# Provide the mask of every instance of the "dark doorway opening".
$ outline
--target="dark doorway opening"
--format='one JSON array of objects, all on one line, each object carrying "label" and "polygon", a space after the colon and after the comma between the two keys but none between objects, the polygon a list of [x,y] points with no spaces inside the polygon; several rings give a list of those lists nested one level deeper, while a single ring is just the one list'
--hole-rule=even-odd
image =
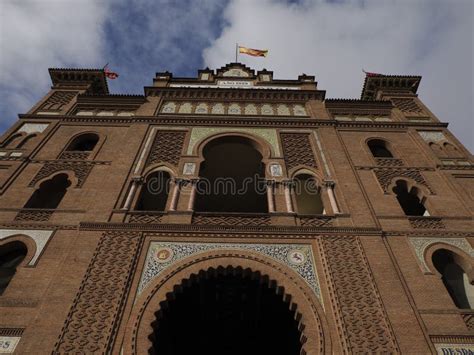
[{"label": "dark doorway opening", "polygon": [[182,355],[195,354],[218,355],[255,355],[259,354],[286,355],[299,355],[301,351],[300,333],[298,327],[295,311],[290,308],[289,300],[283,298],[282,292],[278,292],[275,283],[257,273],[242,269],[230,268],[211,269],[185,281],[180,287],[176,287],[172,299],[161,303],[161,308],[153,325],[154,331],[150,338],[154,342],[149,354],[166,355]]},{"label": "dark doorway opening", "polygon": [[170,174],[164,171],[158,171],[149,175],[146,180],[143,186],[136,206],[136,210],[145,211],[165,211],[169,192],[170,184]]},{"label": "dark doorway opening", "polygon": [[215,139],[207,144],[203,151],[205,161],[201,163],[200,174],[200,180],[197,186],[196,212],[231,212],[254,213],[268,213],[268,206],[266,196],[265,167],[262,161],[262,155],[256,147],[256,143],[244,137],[228,136]]},{"label": "dark doorway opening", "polygon": [[396,185],[393,189],[393,191],[396,195],[398,201],[404,212],[408,216],[424,216],[427,210],[418,196],[419,192],[417,188],[413,187],[409,190],[407,183],[403,180],[396,181]]}]

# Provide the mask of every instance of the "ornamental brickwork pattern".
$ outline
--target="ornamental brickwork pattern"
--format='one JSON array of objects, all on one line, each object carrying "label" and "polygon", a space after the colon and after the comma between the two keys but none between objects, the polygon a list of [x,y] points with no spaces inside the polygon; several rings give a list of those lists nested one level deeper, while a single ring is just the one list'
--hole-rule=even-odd
[{"label": "ornamental brickwork pattern", "polygon": [[109,232],[102,236],[67,318],[58,342],[53,353],[57,354],[70,353],[110,353],[110,348],[119,322],[123,312],[123,308],[135,267],[142,239],[141,233],[123,232]]},{"label": "ornamental brickwork pattern", "polygon": [[177,166],[178,165],[182,150],[186,133],[185,132],[167,131],[158,131],[153,142],[146,165],[148,166],[155,163],[164,162],[169,163],[172,165]]},{"label": "ornamental brickwork pattern", "polygon": [[330,289],[334,295],[333,308],[338,317],[342,332],[341,336],[347,343],[346,347],[349,353],[400,353],[382,304],[358,237],[348,236],[341,237],[335,236],[327,236],[322,239],[322,243]]},{"label": "ornamental brickwork pattern", "polygon": [[288,171],[297,166],[303,165],[309,167],[315,167],[317,166],[311,146],[309,138],[309,134],[301,133],[281,133],[281,138],[283,149],[284,157],[286,165]]},{"label": "ornamental brickwork pattern", "polygon": [[63,109],[65,105],[66,105],[76,96],[78,92],[76,91],[57,91],[53,93],[41,107],[40,110],[51,111],[59,111]]}]

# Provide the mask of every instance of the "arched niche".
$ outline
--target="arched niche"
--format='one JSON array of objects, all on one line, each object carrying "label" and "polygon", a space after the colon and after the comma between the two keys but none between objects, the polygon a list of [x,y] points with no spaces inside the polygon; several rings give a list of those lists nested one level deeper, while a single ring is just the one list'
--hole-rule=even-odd
[{"label": "arched niche", "polygon": [[390,149],[390,145],[386,140],[380,139],[376,139],[370,138],[366,143],[371,153],[374,158],[394,158],[394,156],[391,147]]},{"label": "arched niche", "polygon": [[326,320],[321,306],[314,293],[300,277],[287,267],[263,256],[240,250],[215,250],[217,251],[206,252],[183,260],[173,265],[172,269],[165,272],[146,287],[136,300],[126,327],[123,349],[123,354],[138,354],[147,353],[153,346],[153,334],[159,320],[157,318],[169,299],[173,299],[184,288],[202,275],[221,269],[234,274],[242,272],[258,280],[267,284],[294,313],[298,323],[297,328],[300,333],[301,349],[301,354],[318,354],[331,352],[331,341]]},{"label": "arched niche", "polygon": [[74,151],[89,152],[93,151],[100,139],[99,135],[95,133],[82,133],[72,138],[72,139],[68,144],[65,149],[65,151]]},{"label": "arched niche", "polygon": [[66,193],[68,188],[71,186],[71,181],[67,173],[58,173],[39,183],[39,186],[34,192],[24,206],[24,208],[41,209],[56,209],[59,205]]},{"label": "arched niche", "polygon": [[200,153],[203,159],[199,168],[199,181],[196,188],[197,193],[195,209],[198,212],[233,212],[268,213],[268,206],[266,194],[265,173],[265,163],[269,153],[265,146],[257,141],[246,136],[226,134],[214,137],[201,146]]},{"label": "arched niche", "polygon": [[455,306],[461,309],[474,309],[474,265],[472,256],[467,253],[455,245],[441,242],[436,242],[426,248],[424,258],[429,270],[440,278],[446,290]]},{"label": "arched niche", "polygon": [[142,186],[135,205],[135,210],[140,211],[165,211],[166,209],[170,188],[172,175],[170,173],[169,169],[159,168],[152,171],[145,176]]},{"label": "arched niche", "polygon": [[6,243],[0,243],[0,296],[4,293],[14,276],[19,266],[22,265],[28,253],[28,249],[26,245],[22,242],[18,240],[14,240]]},{"label": "arched niche", "polygon": [[405,215],[410,216],[428,216],[430,215],[425,205],[426,198],[424,196],[423,190],[419,187],[408,181],[404,179],[394,179],[393,183],[389,186],[396,197],[399,204]]},{"label": "arched niche", "polygon": [[301,215],[306,215],[325,214],[325,210],[323,200],[321,194],[322,190],[320,181],[316,176],[305,169],[302,169],[295,173],[293,177],[294,185],[293,195],[297,213]]}]

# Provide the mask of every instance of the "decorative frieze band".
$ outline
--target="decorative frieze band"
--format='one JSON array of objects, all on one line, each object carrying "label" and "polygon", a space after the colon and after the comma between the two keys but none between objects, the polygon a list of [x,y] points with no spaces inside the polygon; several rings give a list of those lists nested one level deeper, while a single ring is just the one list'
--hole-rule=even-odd
[{"label": "decorative frieze band", "polygon": [[160,112],[168,114],[195,114],[218,115],[234,115],[267,116],[308,116],[305,108],[303,104],[287,104],[281,103],[277,104],[271,103],[244,103],[236,102],[232,103],[226,102],[214,102],[210,103],[202,102],[181,102],[167,101],[162,106]]}]

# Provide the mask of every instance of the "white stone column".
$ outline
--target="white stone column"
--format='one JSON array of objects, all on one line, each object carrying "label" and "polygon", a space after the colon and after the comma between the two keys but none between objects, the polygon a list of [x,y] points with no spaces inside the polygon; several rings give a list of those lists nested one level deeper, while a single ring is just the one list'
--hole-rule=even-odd
[{"label": "white stone column", "polygon": [[291,195],[292,181],[285,181],[287,182],[283,182],[284,186],[284,191],[286,203],[287,211],[289,213],[294,213],[293,205],[291,197]]},{"label": "white stone column", "polygon": [[274,213],[275,211],[274,194],[273,181],[268,180],[267,183],[267,197],[268,209],[269,213]]},{"label": "white stone column", "polygon": [[332,209],[335,214],[339,214],[341,213],[339,210],[335,196],[334,191],[334,187],[335,183],[332,181],[325,181],[325,185],[331,205]]},{"label": "white stone column", "polygon": [[177,207],[179,196],[181,180],[179,179],[174,179],[173,182],[174,182],[174,186],[172,195],[172,199],[171,201],[169,210],[171,211],[175,211]]},{"label": "white stone column", "polygon": [[196,194],[196,184],[197,184],[199,180],[195,179],[194,179],[190,181],[191,183],[191,188],[190,195],[188,203],[188,211],[193,211],[194,209],[195,200]]},{"label": "white stone column", "polygon": [[130,208],[131,203],[135,195],[136,191],[138,187],[142,182],[142,178],[140,177],[133,177],[132,180],[130,189],[126,199],[122,208],[122,210],[129,210]]}]

